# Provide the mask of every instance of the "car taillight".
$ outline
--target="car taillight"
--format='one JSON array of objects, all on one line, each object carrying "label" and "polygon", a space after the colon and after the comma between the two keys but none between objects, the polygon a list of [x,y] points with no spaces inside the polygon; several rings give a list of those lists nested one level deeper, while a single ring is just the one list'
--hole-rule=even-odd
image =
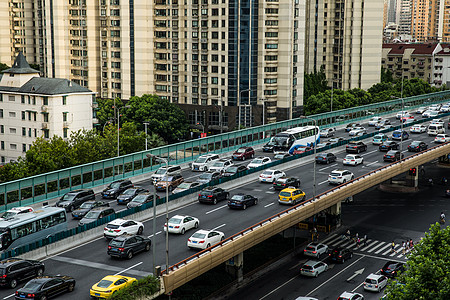
[{"label": "car taillight", "polygon": [[198,194],[199,198],[201,195],[202,194]]},{"label": "car taillight", "polygon": [[352,160],[352,162],[356,160],[352,159],[351,162]]},{"label": "car taillight", "polygon": [[110,246],[108,246],[109,251],[112,247]]},{"label": "car taillight", "polygon": [[32,298],[36,297],[35,296],[35,294],[27,294],[27,297]]},{"label": "car taillight", "polygon": [[337,257],[342,258],[342,256],[340,255]]},{"label": "car taillight", "polygon": [[167,227],[167,224],[164,224],[164,227]]},{"label": "car taillight", "polygon": [[191,242],[190,238],[189,240],[188,238],[188,242]]},{"label": "car taillight", "polygon": [[337,177],[340,179],[343,177],[341,176]]},{"label": "car taillight", "polygon": [[289,198],[289,201],[292,201],[292,198]]},{"label": "car taillight", "polygon": [[318,252],[316,251],[311,252],[314,253],[314,254]]},{"label": "car taillight", "polygon": [[116,229],[116,230],[113,231],[115,232],[120,232],[121,230],[120,229]]},{"label": "car taillight", "polygon": [[176,229],[180,228],[180,226],[175,226]]},{"label": "car taillight", "polygon": [[106,226],[104,229],[105,231],[109,229],[107,228]]},{"label": "car taillight", "polygon": [[124,248],[118,248],[119,251],[124,252]]},{"label": "car taillight", "polygon": [[6,273],[5,275],[1,275],[1,278],[6,278],[7,277]]},{"label": "car taillight", "polygon": [[378,285],[375,285],[376,288],[378,288]]},{"label": "car taillight", "polygon": [[204,240],[200,241],[199,240],[199,244],[204,243],[206,241]]},{"label": "car taillight", "polygon": [[211,195],[206,196],[209,198],[210,198],[214,197]]},{"label": "car taillight", "polygon": [[305,252],[308,250],[304,249],[304,253]]}]

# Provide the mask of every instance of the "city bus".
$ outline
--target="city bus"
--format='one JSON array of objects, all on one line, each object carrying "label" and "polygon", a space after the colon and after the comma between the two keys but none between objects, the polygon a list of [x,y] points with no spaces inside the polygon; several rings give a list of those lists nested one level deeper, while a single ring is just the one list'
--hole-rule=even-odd
[{"label": "city bus", "polygon": [[319,127],[315,126],[303,126],[301,127],[295,127],[279,133],[272,137],[268,144],[273,145],[273,153],[287,151],[292,154],[295,149],[300,146],[313,146],[320,141]]},{"label": "city bus", "polygon": [[19,214],[11,218],[5,219],[0,219],[0,251],[8,251],[43,239],[62,231],[67,230],[67,219],[65,209],[57,207],[44,207],[25,214]]}]

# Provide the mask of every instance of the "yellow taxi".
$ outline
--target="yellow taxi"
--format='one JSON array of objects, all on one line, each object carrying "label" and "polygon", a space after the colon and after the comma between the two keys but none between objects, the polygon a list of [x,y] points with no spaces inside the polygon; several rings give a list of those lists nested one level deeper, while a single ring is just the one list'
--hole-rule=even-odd
[{"label": "yellow taxi", "polygon": [[306,196],[304,192],[300,189],[289,187],[291,188],[286,188],[282,190],[279,194],[279,197],[278,202],[281,204],[289,204],[294,205],[304,200]]},{"label": "yellow taxi", "polygon": [[138,280],[136,278],[119,275],[110,275],[105,277],[100,281],[92,286],[90,290],[90,296],[95,299],[106,299],[110,297],[113,293],[123,288],[132,284]]}]

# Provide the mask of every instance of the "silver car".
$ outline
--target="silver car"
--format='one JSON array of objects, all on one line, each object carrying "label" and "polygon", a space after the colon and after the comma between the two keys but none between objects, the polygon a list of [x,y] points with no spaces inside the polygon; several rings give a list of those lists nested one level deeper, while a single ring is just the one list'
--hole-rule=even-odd
[{"label": "silver car", "polygon": [[300,271],[301,275],[313,277],[318,277],[318,275],[328,270],[328,265],[325,263],[320,261],[316,261],[310,260],[311,261],[307,261],[301,268]]},{"label": "silver car", "polygon": [[313,242],[313,243],[308,244],[304,250],[303,254],[306,256],[308,256],[318,258],[323,254],[326,254],[328,251],[328,246],[324,244],[318,243]]}]

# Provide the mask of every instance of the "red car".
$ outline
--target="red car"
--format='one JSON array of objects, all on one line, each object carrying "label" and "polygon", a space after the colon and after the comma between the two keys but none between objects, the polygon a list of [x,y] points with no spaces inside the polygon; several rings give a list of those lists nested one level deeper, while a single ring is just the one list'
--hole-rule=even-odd
[{"label": "red car", "polygon": [[232,159],[235,160],[244,160],[248,158],[253,158],[255,154],[255,152],[253,148],[251,147],[241,147],[235,151],[232,156]]},{"label": "red car", "polygon": [[313,150],[313,147],[306,146],[302,146],[297,148],[293,151],[293,155],[301,154],[309,151]]}]

